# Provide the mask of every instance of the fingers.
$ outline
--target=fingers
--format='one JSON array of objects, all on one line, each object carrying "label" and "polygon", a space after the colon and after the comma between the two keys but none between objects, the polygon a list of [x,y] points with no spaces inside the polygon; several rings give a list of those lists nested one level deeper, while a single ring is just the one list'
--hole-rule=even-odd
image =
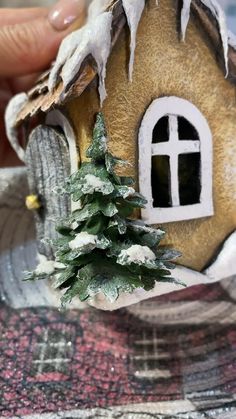
[{"label": "fingers", "polygon": [[29,74],[43,69],[50,61],[55,54],[59,44],[62,38],[62,34],[54,30],[46,18],[38,18],[38,19],[21,24],[5,26],[0,30],[0,76],[14,77],[13,76]]},{"label": "fingers", "polygon": [[84,13],[88,3],[88,0],[59,0],[54,7],[50,10],[49,19],[54,27],[56,29],[60,31],[64,29],[69,26],[78,19],[79,16]]},{"label": "fingers", "polygon": [[40,75],[40,73],[33,73],[35,74],[30,74],[26,76],[16,77],[13,79],[9,80],[9,87],[10,85],[12,95],[16,94],[19,92],[27,91],[33,86]]},{"label": "fingers", "polygon": [[[0,30],[0,77],[10,77],[25,75],[38,72],[48,67],[55,56],[62,39],[72,30],[75,19],[78,27],[84,22],[85,14],[85,5],[83,0],[66,0],[67,7],[63,10],[61,5],[59,9],[53,8],[48,17],[42,16],[36,19],[25,22],[12,25],[3,26]],[[68,4],[72,3],[72,9],[71,14]],[[75,8],[75,4],[80,6],[81,7]]]},{"label": "fingers", "polygon": [[36,19],[40,17],[47,16],[48,10],[45,8],[37,8],[17,9],[19,10],[14,9],[4,8],[5,9],[0,9],[0,27],[5,26],[12,25],[25,22]]}]

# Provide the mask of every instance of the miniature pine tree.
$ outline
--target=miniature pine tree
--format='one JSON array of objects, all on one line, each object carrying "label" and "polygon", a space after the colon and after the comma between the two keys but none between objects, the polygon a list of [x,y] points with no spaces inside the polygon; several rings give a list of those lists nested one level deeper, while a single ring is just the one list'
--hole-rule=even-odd
[{"label": "miniature pine tree", "polygon": [[115,301],[121,292],[131,292],[136,288],[142,288],[148,291],[152,289],[157,281],[180,283],[172,277],[170,270],[176,266],[171,262],[179,256],[179,252],[173,250],[160,248],[159,244],[165,233],[162,229],[153,229],[140,222],[131,220],[134,209],[139,209],[145,206],[146,202],[145,198],[134,190],[133,186],[134,182],[132,178],[116,175],[115,168],[117,164],[124,164],[125,162],[113,156],[108,152],[107,143],[107,135],[103,115],[98,113],[93,134],[93,141],[87,152],[87,156],[91,161],[83,163],[78,171],[69,178],[66,187],[66,192],[72,196],[72,201],[80,201],[80,209],[75,210],[57,229],[61,236],[54,243],[56,251],[56,262],[48,261],[38,266],[34,272],[27,275],[26,280],[41,279],[47,276],[54,277],[54,288],[66,289],[62,299],[62,305],[67,304],[77,295],[82,302],[101,292],[111,302]]}]

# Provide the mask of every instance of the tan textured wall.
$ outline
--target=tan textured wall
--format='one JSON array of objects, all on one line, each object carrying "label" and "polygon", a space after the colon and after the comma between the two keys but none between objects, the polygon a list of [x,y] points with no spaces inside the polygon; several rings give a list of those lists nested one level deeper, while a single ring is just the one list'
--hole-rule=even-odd
[{"label": "tan textured wall", "polygon": [[[214,201],[215,213],[213,217],[190,221],[164,224],[167,233],[166,242],[182,252],[183,256],[179,262],[186,266],[200,270],[207,264],[227,235],[233,231],[236,225],[236,184],[235,177],[236,155],[236,109],[235,88],[226,80],[215,62],[214,55],[204,41],[200,30],[191,22],[188,29],[186,43],[179,42],[176,30],[176,14],[172,0],[163,0],[157,8],[155,0],[150,0],[149,5],[146,9],[138,31],[136,56],[133,79],[133,83],[129,83],[127,79],[128,47],[128,32],[124,32],[118,42],[110,58],[107,71],[107,84],[108,97],[103,108],[108,126],[110,137],[110,147],[113,153],[131,161],[134,165],[132,172],[137,176],[137,144],[138,130],[143,114],[152,100],[160,96],[173,95],[187,99],[196,105],[207,119],[213,134],[214,148]],[[90,138],[95,113],[99,108],[94,86],[90,87],[86,92],[69,106],[69,112],[77,129],[82,159],[84,159],[84,151]]]}]

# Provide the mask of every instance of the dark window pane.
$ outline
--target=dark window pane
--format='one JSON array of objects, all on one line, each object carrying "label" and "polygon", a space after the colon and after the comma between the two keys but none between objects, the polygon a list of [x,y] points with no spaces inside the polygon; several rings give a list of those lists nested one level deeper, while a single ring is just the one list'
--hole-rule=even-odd
[{"label": "dark window pane", "polygon": [[171,207],[170,192],[170,175],[169,156],[152,156],[152,170],[151,179],[152,185],[153,207]]},{"label": "dark window pane", "polygon": [[180,201],[180,205],[189,205],[201,202],[200,201],[201,185],[200,171],[201,165],[200,157],[200,153],[193,153],[187,154],[179,155],[179,187]]},{"label": "dark window pane", "polygon": [[153,130],[153,133],[152,142],[155,143],[165,142],[169,140],[169,133],[168,116],[164,116],[158,121]]},{"label": "dark window pane", "polygon": [[179,117],[178,120],[178,126],[179,140],[199,140],[199,138],[198,134],[196,130],[193,126],[189,121],[182,117]]}]

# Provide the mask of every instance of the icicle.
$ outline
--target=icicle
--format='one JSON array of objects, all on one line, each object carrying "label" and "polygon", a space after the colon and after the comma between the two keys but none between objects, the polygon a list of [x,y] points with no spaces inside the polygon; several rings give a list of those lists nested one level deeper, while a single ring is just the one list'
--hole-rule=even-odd
[{"label": "icicle", "polygon": [[88,12],[88,21],[90,21],[96,17],[100,14],[103,13],[111,2],[111,0],[93,0],[89,7]]},{"label": "icicle", "polygon": [[[64,89],[64,94],[73,79],[72,72],[75,77],[78,72],[83,60],[87,55],[92,54],[97,63],[100,81],[99,90],[101,101],[102,103],[106,96],[105,86],[104,88],[106,72],[106,63],[109,55],[111,43],[110,33],[111,29],[111,13],[102,13],[110,3],[110,0],[93,0],[89,7],[88,14],[88,23],[83,27],[67,36],[61,43],[56,61],[49,76],[48,88],[51,93],[56,86],[60,77],[60,75],[65,84]],[[71,71],[71,78],[69,72],[69,71]]]},{"label": "icicle", "polygon": [[201,0],[201,1],[205,6],[209,8],[213,15],[216,19],[218,23],[221,37],[224,54],[224,58],[226,73],[226,78],[228,75],[229,70],[228,65],[228,31],[227,27],[225,14],[223,10],[216,0]]},{"label": "icicle", "polygon": [[48,84],[48,88],[51,93],[56,86],[60,75],[60,73],[62,68],[67,61],[75,52],[77,48],[79,43],[82,41],[83,35],[83,28],[73,32],[64,39],[61,44],[58,53],[57,57],[49,76]]},{"label": "icicle", "polygon": [[65,64],[62,69],[61,75],[64,85],[64,92],[66,92],[78,73],[82,63],[87,56],[91,54],[97,63],[99,79],[99,90],[101,105],[106,97],[105,82],[107,60],[109,56],[111,45],[111,36],[112,14],[111,12],[105,12],[86,25],[78,35],[77,42],[77,47],[74,52],[74,44],[72,54],[70,54],[71,58],[67,59]]},{"label": "icicle", "polygon": [[[228,75],[228,33],[225,15],[221,7],[216,0],[200,0],[204,6],[206,6],[211,12],[214,17],[217,21],[219,26],[220,33],[224,54],[224,58],[226,73],[226,78]],[[181,29],[183,41],[185,39],[186,31],[188,25],[190,14],[191,0],[183,0],[183,6],[181,12]]]},{"label": "icicle", "polygon": [[143,10],[145,6],[145,0],[122,0],[123,6],[127,19],[130,30],[131,37],[130,48],[130,53],[129,74],[129,78],[132,82],[132,77],[134,62],[134,57],[136,45],[136,38],[138,26],[140,20],[142,15]]},{"label": "icicle", "polygon": [[20,146],[18,138],[17,131],[16,126],[15,128],[17,116],[27,102],[28,101],[28,97],[26,93],[20,93],[12,98],[8,105],[6,109],[5,116],[5,123],[7,136],[13,148],[16,152],[19,158],[24,162],[25,154],[25,153],[24,149]]},{"label": "icicle", "polygon": [[185,40],[186,32],[189,21],[190,16],[190,12],[191,2],[193,0],[183,0],[183,6],[181,12],[181,30],[183,42]]}]

